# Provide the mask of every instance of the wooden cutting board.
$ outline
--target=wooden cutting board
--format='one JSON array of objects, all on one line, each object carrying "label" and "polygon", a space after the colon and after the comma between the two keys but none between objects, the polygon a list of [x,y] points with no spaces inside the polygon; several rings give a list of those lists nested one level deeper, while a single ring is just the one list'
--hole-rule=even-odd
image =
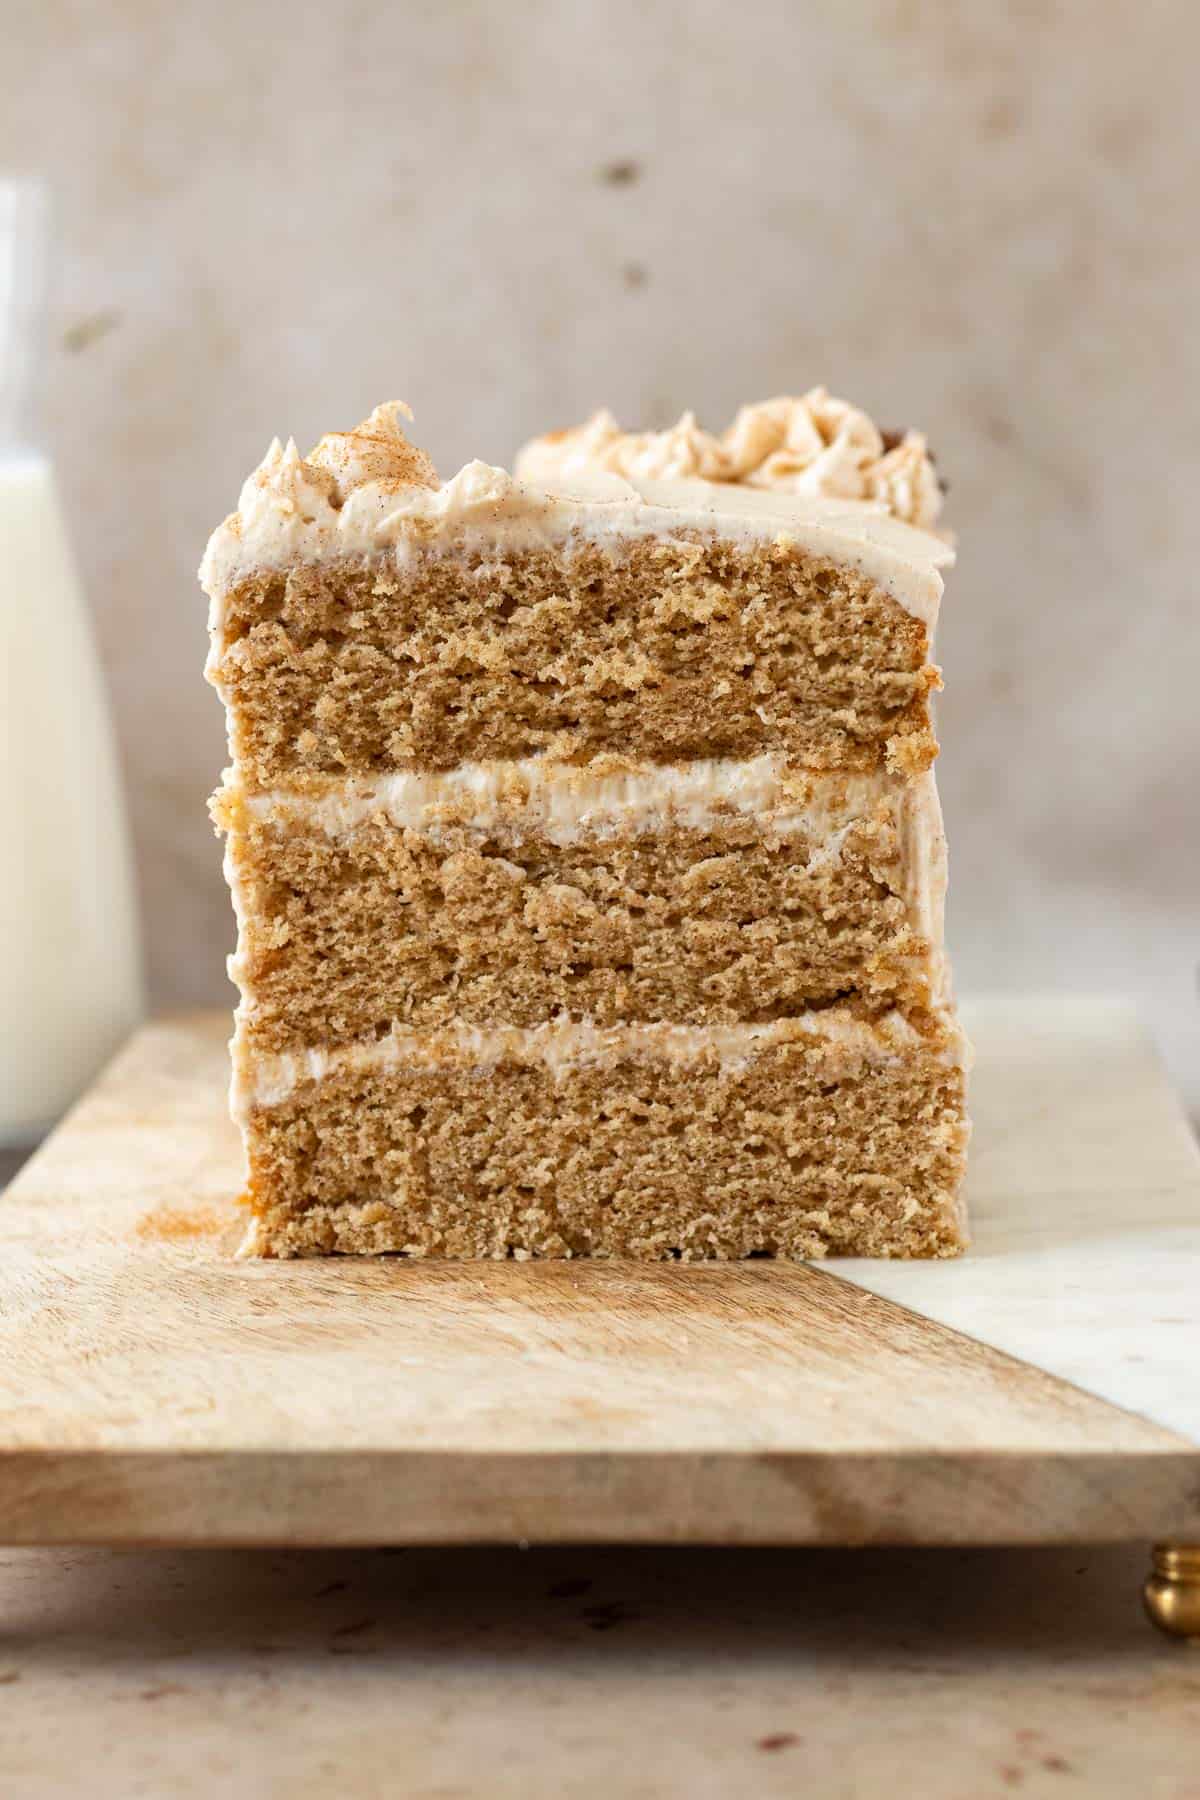
[{"label": "wooden cutting board", "polygon": [[315,1544],[581,1540],[748,1543],[1018,1543],[1200,1535],[1200,1178],[1193,1141],[1129,1012],[1112,1002],[996,1000],[967,1009],[977,1048],[973,1198],[976,1247],[961,1263],[780,1265],[446,1264],[402,1261],[238,1262],[240,1150],[225,1111],[227,1016],[197,1015],[145,1027],[0,1200],[0,1543]]}]

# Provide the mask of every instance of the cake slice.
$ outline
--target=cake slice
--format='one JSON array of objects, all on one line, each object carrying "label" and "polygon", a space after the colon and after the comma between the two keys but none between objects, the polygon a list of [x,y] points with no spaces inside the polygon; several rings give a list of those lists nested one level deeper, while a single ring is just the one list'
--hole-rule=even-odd
[{"label": "cake slice", "polygon": [[932,635],[949,547],[931,532],[940,498],[930,459],[914,433],[888,446],[865,416],[821,393],[746,409],[720,441],[688,421],[660,436],[623,435],[607,416],[527,448],[516,477],[475,462],[442,485],[389,406],[302,458],[275,443],[210,543],[201,574],[211,600],[209,674],[226,701],[232,765],[214,802],[239,922],[233,1104],[246,1141],[252,1249],[278,1255],[372,1250],[467,1256],[949,1254],[961,1248],[965,1045],[953,1012],[942,940],[945,850],[932,768]]}]

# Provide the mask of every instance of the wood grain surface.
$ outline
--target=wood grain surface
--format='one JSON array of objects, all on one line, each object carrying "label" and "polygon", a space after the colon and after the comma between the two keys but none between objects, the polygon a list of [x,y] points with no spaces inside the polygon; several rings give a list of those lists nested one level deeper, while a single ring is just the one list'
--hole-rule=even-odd
[{"label": "wood grain surface", "polygon": [[[1200,1530],[1200,1449],[1180,1436],[820,1269],[782,1265],[454,1264],[399,1261],[237,1262],[239,1148],[224,1111],[226,1018],[201,1014],[143,1030],[4,1196],[0,1306],[0,1541],[21,1542],[366,1544],[497,1540],[842,1544],[1097,1541]],[[975,1009],[981,1080],[989,1079],[987,1014]],[[1019,1147],[1007,1142],[1004,1158],[1019,1179]]]}]

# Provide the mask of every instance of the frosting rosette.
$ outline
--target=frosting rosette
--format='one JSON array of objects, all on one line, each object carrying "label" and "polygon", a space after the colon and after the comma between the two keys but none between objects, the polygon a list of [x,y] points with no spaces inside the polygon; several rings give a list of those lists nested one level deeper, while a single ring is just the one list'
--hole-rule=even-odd
[{"label": "frosting rosette", "polygon": [[625,432],[610,412],[602,409],[581,426],[534,440],[520,454],[515,469],[523,480],[555,482],[600,469],[634,480],[691,478],[783,492],[805,497],[879,504],[900,521],[928,530],[934,528],[942,506],[942,490],[923,435],[914,431],[886,436],[866,412],[816,386],[800,397],[782,396],[744,406],[720,437],[705,431],[690,411],[665,432]]}]

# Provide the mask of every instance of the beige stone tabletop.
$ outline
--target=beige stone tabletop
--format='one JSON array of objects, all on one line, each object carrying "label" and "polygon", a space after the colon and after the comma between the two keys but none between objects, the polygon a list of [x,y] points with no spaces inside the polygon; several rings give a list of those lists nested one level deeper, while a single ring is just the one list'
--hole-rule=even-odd
[{"label": "beige stone tabletop", "polygon": [[1175,1800],[1200,1796],[1200,1653],[1156,1637],[1139,1614],[1143,1551],[772,1552],[508,1549],[350,1552],[0,1552],[0,1771],[6,1796],[85,1794],[89,1800],[127,1800],[127,1796],[395,1796],[537,1800],[575,1796],[922,1796],[924,1800],[1083,1795]]}]

